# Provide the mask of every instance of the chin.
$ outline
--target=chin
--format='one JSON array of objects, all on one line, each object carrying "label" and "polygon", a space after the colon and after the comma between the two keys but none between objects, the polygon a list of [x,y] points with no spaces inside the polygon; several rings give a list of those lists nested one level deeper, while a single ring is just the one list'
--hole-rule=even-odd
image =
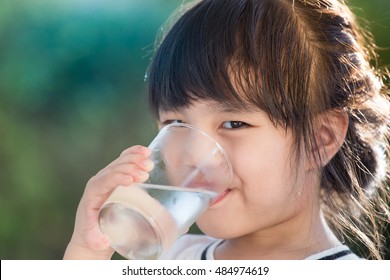
[{"label": "chin", "polygon": [[218,239],[229,239],[237,237],[241,235],[239,231],[237,229],[238,227],[231,224],[227,219],[223,219],[222,221],[217,219],[210,219],[206,216],[207,217],[203,216],[198,220],[197,225],[202,232],[207,235]]}]

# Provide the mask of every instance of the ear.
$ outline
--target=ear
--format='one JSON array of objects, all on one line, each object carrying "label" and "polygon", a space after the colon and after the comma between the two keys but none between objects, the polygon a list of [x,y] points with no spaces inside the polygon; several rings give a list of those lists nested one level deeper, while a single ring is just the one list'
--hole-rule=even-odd
[{"label": "ear", "polygon": [[314,138],[315,142],[313,146],[312,155],[315,162],[315,167],[323,167],[331,160],[341,147],[345,139],[348,127],[349,122],[347,113],[342,110],[331,110],[326,112],[319,114],[316,119],[316,125],[314,131]]}]

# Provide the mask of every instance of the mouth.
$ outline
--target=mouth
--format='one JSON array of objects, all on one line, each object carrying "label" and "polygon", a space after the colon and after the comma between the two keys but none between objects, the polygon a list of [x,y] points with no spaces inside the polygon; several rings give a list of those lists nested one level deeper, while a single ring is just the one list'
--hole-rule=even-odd
[{"label": "mouth", "polygon": [[[220,183],[218,185],[213,179],[209,178],[210,180],[206,179],[204,175],[200,176],[199,174],[195,174],[199,176],[195,176],[189,180],[185,181],[184,187],[201,190],[206,190],[214,193],[216,196],[213,195],[214,199],[212,199],[209,207],[211,207],[221,202],[232,190],[233,189],[228,188],[226,189],[225,188],[227,187]],[[222,193],[220,193],[221,189],[225,189]]]},{"label": "mouth", "polygon": [[225,198],[231,191],[231,189],[226,189],[226,190],[216,197],[212,202],[210,206],[210,207],[215,205]]}]

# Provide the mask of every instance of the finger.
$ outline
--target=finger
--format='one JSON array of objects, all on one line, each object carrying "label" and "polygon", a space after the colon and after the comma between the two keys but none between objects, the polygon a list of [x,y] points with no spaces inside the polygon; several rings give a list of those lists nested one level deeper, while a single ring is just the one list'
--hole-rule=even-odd
[{"label": "finger", "polygon": [[107,167],[110,168],[121,164],[130,163],[137,165],[139,168],[144,170],[145,171],[150,172],[153,168],[154,164],[152,160],[149,158],[142,155],[136,154],[126,154],[117,159],[108,165]]},{"label": "finger", "polygon": [[124,150],[121,154],[120,157],[127,154],[141,154],[147,157],[150,155],[151,151],[151,149],[141,145],[137,145],[133,146]]},{"label": "finger", "polygon": [[122,163],[119,163],[115,165],[109,166],[102,170],[102,171],[96,176],[101,177],[105,176],[110,173],[116,173],[118,172],[132,176],[135,182],[142,182],[146,180],[149,176],[148,172],[141,168],[137,165],[133,163],[125,162]]},{"label": "finger", "polygon": [[86,189],[87,191],[91,190],[95,195],[105,195],[105,194],[110,192],[116,187],[120,185],[128,185],[133,183],[135,178],[131,175],[120,172],[111,172],[109,173],[98,176],[95,176],[90,179],[87,184]]},{"label": "finger", "polygon": [[95,176],[89,180],[85,189],[83,197],[86,202],[86,208],[91,209],[99,209],[103,203],[108,197],[111,192],[117,187],[122,185],[124,186],[128,186],[135,182],[133,176],[119,172],[112,172],[114,173],[109,173],[104,176],[97,177]]}]

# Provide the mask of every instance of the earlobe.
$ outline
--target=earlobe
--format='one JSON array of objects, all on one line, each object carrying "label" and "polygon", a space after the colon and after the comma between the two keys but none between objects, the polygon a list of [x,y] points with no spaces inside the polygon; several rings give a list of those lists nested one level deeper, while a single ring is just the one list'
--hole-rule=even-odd
[{"label": "earlobe", "polygon": [[315,142],[312,151],[313,151],[312,156],[315,162],[315,166],[319,167],[323,167],[331,160],[341,147],[344,142],[346,135],[348,127],[348,116],[346,112],[342,110],[331,110],[321,114],[317,117],[316,124],[317,124],[314,133],[314,138]]}]

